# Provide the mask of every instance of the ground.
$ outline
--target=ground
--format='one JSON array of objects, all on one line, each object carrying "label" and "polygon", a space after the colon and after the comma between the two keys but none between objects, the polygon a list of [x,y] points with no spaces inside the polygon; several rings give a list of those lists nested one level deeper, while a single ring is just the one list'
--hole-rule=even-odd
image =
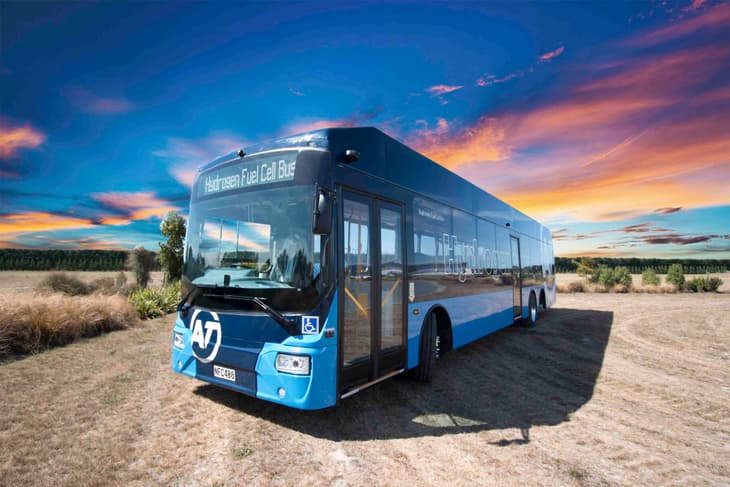
[{"label": "ground", "polygon": [[730,294],[636,295],[580,294],[560,296],[557,306],[542,316],[536,329],[509,328],[445,356],[437,363],[437,377],[428,385],[400,377],[367,389],[327,411],[303,412],[269,404],[172,373],[169,364],[172,316],[0,365],[0,485],[138,485],[161,484],[196,485],[527,485],[728,485],[730,473]]}]

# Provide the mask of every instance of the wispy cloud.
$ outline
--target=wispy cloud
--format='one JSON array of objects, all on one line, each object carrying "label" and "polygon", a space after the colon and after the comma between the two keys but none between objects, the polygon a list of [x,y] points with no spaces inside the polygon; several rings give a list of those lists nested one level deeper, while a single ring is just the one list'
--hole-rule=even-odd
[{"label": "wispy cloud", "polygon": [[[730,21],[730,3],[724,2],[704,9],[697,15],[680,20],[661,28],[650,30],[629,38],[626,42],[627,45],[636,46],[647,46],[654,45],[682,38],[698,32],[711,32],[726,29]],[[697,2],[697,8],[701,7],[705,2]]]},{"label": "wispy cloud", "polygon": [[[0,159],[7,159],[15,157],[20,150],[27,149],[34,149],[43,144],[46,139],[45,134],[28,124],[14,125],[5,120],[0,119]],[[0,167],[0,172],[4,172],[7,168]],[[3,177],[9,177],[7,174]]]},{"label": "wispy cloud", "polygon": [[678,207],[667,207],[659,208],[654,210],[655,213],[664,214],[671,214],[676,213],[682,210],[684,208],[680,206]]},{"label": "wispy cloud", "polygon": [[[730,203],[730,187],[724,182],[730,179],[730,139],[726,136],[729,108],[723,97],[714,97],[719,101],[699,105],[687,103],[723,70],[730,60],[730,47],[706,45],[661,54],[642,53],[614,66],[609,70],[597,69],[588,80],[567,90],[566,95],[529,110],[484,117],[467,126],[444,122],[449,129],[425,133],[427,142],[436,139],[438,143],[421,143],[420,148],[428,155],[532,215],[549,220],[567,217],[587,221],[621,220],[653,212],[656,208],[695,207]],[[477,162],[501,162],[486,169]],[[491,153],[482,147],[496,148]],[[419,128],[413,135],[423,135]],[[478,150],[465,151],[467,146]]]},{"label": "wispy cloud", "polygon": [[463,86],[457,85],[450,85],[441,84],[437,85],[431,86],[423,90],[433,96],[437,96],[442,95],[453,92],[459,90],[463,88]]},{"label": "wispy cloud", "polygon": [[174,137],[167,139],[165,148],[153,151],[153,155],[164,159],[168,161],[169,173],[182,184],[189,188],[192,184],[198,167],[222,155],[246,146],[247,142],[241,137],[225,133],[215,133],[196,140]]},{"label": "wispy cloud", "polygon": [[466,128],[462,127],[453,127],[443,118],[437,120],[436,126],[432,128],[427,125],[425,121],[420,121],[421,127],[408,137],[407,142],[426,155],[444,166],[452,169],[461,165],[472,162],[490,162],[499,161],[505,158],[509,152],[505,137],[505,130],[495,119],[484,117],[475,124]]},{"label": "wispy cloud", "polygon": [[559,56],[564,52],[565,48],[563,45],[554,50],[538,56],[536,62],[524,69],[517,70],[502,76],[498,76],[495,74],[486,74],[480,77],[476,80],[475,85],[479,87],[485,87],[510,81],[515,79],[524,77],[526,74],[535,72],[536,64],[543,64],[551,61]]},{"label": "wispy cloud", "polygon": [[[382,114],[383,110],[382,106],[377,106],[369,110],[359,111],[341,118],[329,119],[306,118],[295,121],[282,129],[279,135],[289,135],[327,128],[345,128],[363,125],[370,124]],[[387,125],[387,121],[380,124],[380,126]]]},{"label": "wispy cloud", "polygon": [[548,62],[559,56],[564,52],[565,48],[564,46],[561,46],[556,49],[552,51],[547,52],[539,56],[538,57],[538,61],[541,62]]},{"label": "wispy cloud", "polygon": [[297,96],[305,96],[305,94],[301,91],[295,88],[289,88],[289,92],[294,95]]},{"label": "wispy cloud", "polygon": [[91,228],[95,225],[90,219],[56,214],[45,212],[27,212],[23,213],[0,215],[0,235],[16,235],[24,233],[65,229]]},{"label": "wispy cloud", "polygon": [[144,220],[150,218],[163,218],[168,212],[181,210],[180,208],[171,204],[167,201],[160,198],[153,192],[106,192],[104,193],[95,193],[91,195],[92,199],[102,204],[105,209],[112,210],[112,214],[101,217],[100,222],[105,225],[126,225],[135,220]]},{"label": "wispy cloud", "polygon": [[729,239],[730,235],[720,235],[716,234],[704,235],[693,235],[671,234],[661,235],[645,236],[640,239],[642,243],[650,245],[665,245],[669,244],[678,245],[688,245],[707,242],[716,239]]},{"label": "wispy cloud", "polygon": [[506,82],[516,78],[524,76],[525,72],[521,70],[517,71],[498,78],[496,75],[488,74],[477,79],[476,85],[480,87],[484,87],[492,85]]},{"label": "wispy cloud", "polygon": [[72,88],[65,91],[72,104],[80,110],[87,113],[104,115],[113,114],[126,113],[135,110],[136,106],[124,97],[99,96],[83,88]]}]

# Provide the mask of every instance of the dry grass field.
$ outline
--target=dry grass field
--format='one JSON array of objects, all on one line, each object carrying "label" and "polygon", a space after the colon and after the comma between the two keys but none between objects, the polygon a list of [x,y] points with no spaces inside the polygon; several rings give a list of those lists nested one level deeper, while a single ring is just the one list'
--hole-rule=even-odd
[{"label": "dry grass field", "polygon": [[0,485],[399,485],[729,485],[730,476],[730,296],[726,294],[629,295],[560,295],[559,305],[544,315],[536,329],[509,328],[442,358],[433,384],[421,384],[399,377],[347,399],[336,409],[308,412],[285,409],[174,374],[168,369],[172,316],[0,365]]},{"label": "dry grass field", "polygon": [[[0,293],[23,292],[35,289],[52,271],[0,271]],[[59,271],[79,279],[87,284],[99,278],[116,276],[119,272],[109,271]],[[163,272],[158,271],[151,273],[151,280],[149,285],[153,287],[161,287],[163,278]],[[129,283],[134,282],[134,276],[130,271],[126,271],[125,274]]]}]

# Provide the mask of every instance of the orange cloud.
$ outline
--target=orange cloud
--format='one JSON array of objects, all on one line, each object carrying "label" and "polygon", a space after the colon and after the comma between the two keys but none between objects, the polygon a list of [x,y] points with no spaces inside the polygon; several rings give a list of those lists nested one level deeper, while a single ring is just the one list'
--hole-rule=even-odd
[{"label": "orange cloud", "polygon": [[28,212],[26,213],[12,214],[0,216],[0,234],[15,234],[45,231],[69,229],[90,228],[94,226],[93,222],[86,218],[79,218],[67,216],[57,215],[45,212]]},{"label": "orange cloud", "polygon": [[550,51],[539,56],[538,59],[541,62],[548,62],[555,58],[559,56],[563,53],[565,49],[564,46],[561,46],[556,49],[552,51]]},{"label": "orange cloud", "polygon": [[727,88],[702,91],[730,63],[730,48],[723,46],[706,46],[659,55],[643,56],[636,60],[599,68],[591,81],[579,85],[560,99],[553,100],[535,109],[482,118],[466,128],[441,119],[435,128],[420,128],[406,141],[428,156],[533,216],[548,220],[577,219],[587,221],[616,220],[653,212],[657,208],[698,207],[730,203],[730,140],[727,136],[730,110]]},{"label": "orange cloud", "polygon": [[161,199],[152,192],[108,192],[106,193],[96,193],[91,195],[94,200],[122,213],[121,215],[114,215],[103,217],[101,223],[107,225],[125,225],[130,223],[135,220],[143,220],[154,217],[159,218],[163,218],[169,211],[177,211],[181,208],[171,205],[166,201]]},{"label": "orange cloud", "polygon": [[37,147],[45,141],[46,136],[42,133],[28,124],[21,126],[12,127],[0,122],[0,158],[9,158],[15,156],[19,150],[28,148],[32,149]]},{"label": "orange cloud", "polygon": [[504,159],[508,153],[505,138],[505,131],[495,119],[484,117],[473,126],[457,131],[451,131],[448,122],[444,119],[439,119],[435,128],[431,129],[425,127],[409,137],[406,142],[417,150],[446,167],[451,169],[470,162],[492,162]]},{"label": "orange cloud", "polygon": [[[678,21],[665,27],[653,30],[631,38],[626,45],[645,46],[658,44],[688,36],[701,31],[705,32],[726,29],[730,22],[730,3],[722,3],[708,8],[698,15]],[[698,8],[705,2],[696,2]]]}]

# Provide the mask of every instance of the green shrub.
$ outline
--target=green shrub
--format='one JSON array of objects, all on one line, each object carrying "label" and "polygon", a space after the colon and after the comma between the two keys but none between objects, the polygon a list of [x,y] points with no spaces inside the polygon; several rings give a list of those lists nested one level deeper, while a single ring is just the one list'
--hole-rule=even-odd
[{"label": "green shrub", "polygon": [[649,285],[657,286],[660,284],[660,280],[653,268],[648,268],[643,271],[642,276],[642,285],[648,286]]},{"label": "green shrub", "polygon": [[80,280],[67,274],[60,272],[56,273],[52,273],[45,278],[41,283],[41,287],[45,288],[71,296],[79,296],[91,294],[92,288]]},{"label": "green shrub", "polygon": [[684,286],[684,290],[690,292],[716,292],[722,284],[723,282],[720,278],[716,277],[703,276],[699,276],[685,282]]},{"label": "green shrub", "polygon": [[137,311],[140,318],[147,319],[158,317],[175,311],[180,300],[181,288],[179,282],[160,288],[139,288],[133,291],[129,297],[129,301]]},{"label": "green shrub", "polygon": [[612,288],[617,284],[622,284],[623,286],[630,287],[632,283],[632,279],[630,271],[625,267],[610,268],[604,265],[600,265],[592,277],[592,281],[595,282],[608,289]]},{"label": "green shrub", "polygon": [[629,288],[631,287],[632,283],[632,275],[627,267],[620,266],[613,269],[613,276],[616,284],[620,284]]},{"label": "green shrub", "polygon": [[666,279],[667,283],[672,284],[678,289],[682,289],[684,285],[685,279],[683,269],[681,264],[671,264],[668,270]]},{"label": "green shrub", "polygon": [[723,280],[718,277],[710,277],[708,280],[708,286],[706,290],[706,291],[711,292],[718,292],[719,288],[723,285]]},{"label": "green shrub", "polygon": [[576,272],[579,276],[583,277],[587,277],[591,276],[591,280],[595,275],[596,269],[596,265],[594,259],[589,257],[582,257],[578,259],[573,261],[576,266]]}]

